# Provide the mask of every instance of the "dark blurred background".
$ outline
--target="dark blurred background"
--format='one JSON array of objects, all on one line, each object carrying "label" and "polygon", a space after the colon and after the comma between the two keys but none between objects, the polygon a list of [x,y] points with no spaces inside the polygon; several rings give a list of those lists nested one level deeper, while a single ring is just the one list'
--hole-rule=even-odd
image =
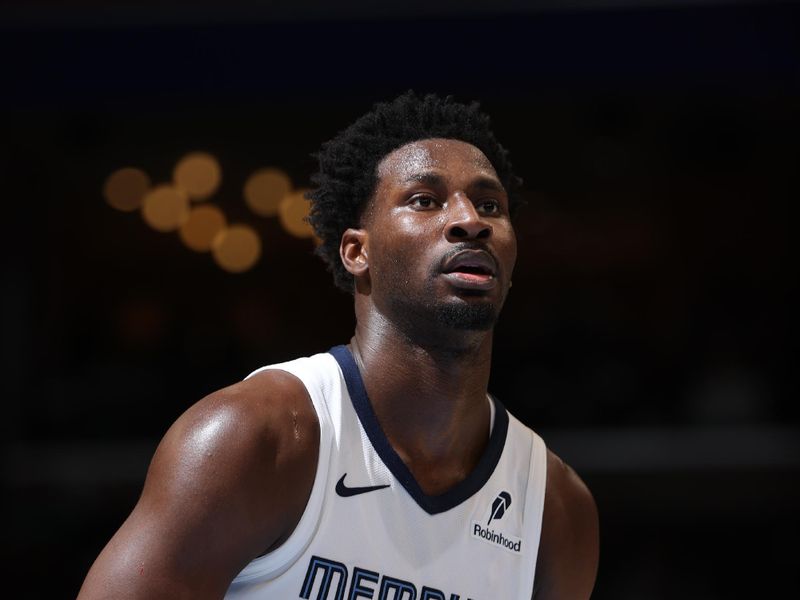
[{"label": "dark blurred background", "polygon": [[[298,190],[308,186],[314,163],[311,152],[375,103],[411,88],[480,100],[525,182],[529,205],[516,222],[521,249],[513,288],[496,337],[492,390],[580,472],[595,493],[601,516],[602,552],[596,600],[782,598],[795,593],[798,577],[800,418],[795,370],[797,293],[789,257],[799,185],[800,12],[794,3],[667,0],[391,2],[297,0],[290,2],[163,2],[5,2],[0,9],[2,221],[2,493],[4,593],[50,598],[74,596],[93,559],[136,502],[151,452],[171,422],[193,402],[262,365],[316,352],[348,340],[354,326],[350,298],[334,289],[308,238],[293,237],[278,217],[257,215],[244,200],[246,183],[267,166]],[[221,174],[221,183],[191,206],[215,206],[228,222],[246,226],[261,253],[227,260],[217,234],[214,255],[188,249],[186,235],[157,232],[132,209],[143,197],[113,199],[113,176],[168,184],[197,152],[206,153],[198,180]]]}]

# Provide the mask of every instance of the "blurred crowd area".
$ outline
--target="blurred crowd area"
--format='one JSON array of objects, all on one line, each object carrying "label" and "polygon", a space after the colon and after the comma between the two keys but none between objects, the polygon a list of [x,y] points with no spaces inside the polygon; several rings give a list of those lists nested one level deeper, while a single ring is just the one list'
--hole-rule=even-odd
[{"label": "blurred crowd area", "polygon": [[[598,600],[780,598],[796,582],[800,453],[796,375],[796,274],[790,259],[798,185],[799,11],[790,2],[667,6],[449,16],[325,19],[181,22],[179,9],[168,22],[103,23],[93,12],[64,21],[8,20],[0,38],[10,84],[2,100],[3,223],[0,309],[3,361],[3,508],[12,518],[0,548],[19,581],[36,580],[42,597],[74,596],[90,563],[136,501],[150,455],[169,424],[194,402],[260,366],[318,352],[348,341],[354,327],[351,298],[335,289],[309,238],[296,238],[274,217],[256,214],[243,199],[246,181],[261,168],[279,169],[298,191],[310,186],[315,150],[374,103],[412,88],[480,100],[525,184],[526,206],[516,220],[520,251],[513,286],[495,338],[491,391],[581,473],[598,498],[603,536]],[[154,184],[173,181],[175,164],[194,151],[214,156],[222,177],[212,196],[193,203],[213,204],[260,239],[260,257],[243,272],[228,272],[207,252],[192,251],[175,232],[154,231],[137,211],[117,211],[103,194],[109,177],[123,167],[141,168]]]}]

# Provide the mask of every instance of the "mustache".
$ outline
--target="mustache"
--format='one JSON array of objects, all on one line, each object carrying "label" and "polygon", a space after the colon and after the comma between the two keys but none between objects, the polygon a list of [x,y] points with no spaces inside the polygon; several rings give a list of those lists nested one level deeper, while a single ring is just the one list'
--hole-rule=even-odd
[{"label": "mustache", "polygon": [[496,256],[484,245],[481,242],[460,242],[442,256],[438,264],[438,270],[442,271],[446,263],[456,255],[465,251],[479,251],[487,255],[492,261],[494,266],[495,272],[500,273],[500,265]]}]

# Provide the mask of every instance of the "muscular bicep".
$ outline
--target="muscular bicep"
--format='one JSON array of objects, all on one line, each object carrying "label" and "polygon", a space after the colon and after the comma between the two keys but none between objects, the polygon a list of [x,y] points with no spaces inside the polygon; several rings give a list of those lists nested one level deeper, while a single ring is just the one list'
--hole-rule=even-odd
[{"label": "muscular bicep", "polygon": [[597,509],[591,493],[575,472],[553,453],[549,453],[546,491],[541,538],[536,570],[533,600],[587,600],[591,595],[596,576],[599,556],[599,529]]},{"label": "muscular bicep", "polygon": [[[284,537],[302,513],[313,480],[318,440],[315,421],[307,409],[310,402],[303,391],[294,411],[292,397],[270,405],[222,392],[197,404],[175,423],[161,442],[150,466],[143,492],[134,510],[98,557],[84,583],[80,598],[221,598],[237,573],[253,558]],[[298,426],[305,435],[296,436]]]}]

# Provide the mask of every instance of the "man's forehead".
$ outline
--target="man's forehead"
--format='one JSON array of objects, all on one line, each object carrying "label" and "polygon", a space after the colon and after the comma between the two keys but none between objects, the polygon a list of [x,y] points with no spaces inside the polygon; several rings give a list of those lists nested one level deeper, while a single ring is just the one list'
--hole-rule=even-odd
[{"label": "man's forehead", "polygon": [[388,176],[402,180],[411,177],[419,173],[432,170],[446,170],[456,166],[473,168],[496,176],[495,171],[491,163],[478,148],[466,142],[460,140],[440,138],[433,138],[408,143],[386,155],[378,165],[377,172],[379,179],[383,179]]}]

